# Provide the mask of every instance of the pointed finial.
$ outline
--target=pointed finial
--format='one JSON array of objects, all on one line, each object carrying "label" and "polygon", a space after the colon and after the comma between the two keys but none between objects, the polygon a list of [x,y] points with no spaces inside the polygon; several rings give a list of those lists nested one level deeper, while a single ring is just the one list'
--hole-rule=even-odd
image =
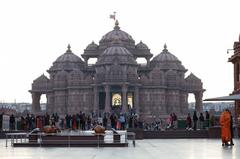
[{"label": "pointed finial", "polygon": [[71,47],[69,43],[67,47],[67,49],[68,47],[67,52],[72,52],[71,49]]},{"label": "pointed finial", "polygon": [[115,30],[119,30],[120,29],[118,20],[116,20],[115,23],[115,27],[114,28]]},{"label": "pointed finial", "polygon": [[165,42],[163,51],[168,51],[167,48],[167,46]]},{"label": "pointed finial", "polygon": [[165,42],[164,47],[164,49],[167,49],[167,46]]}]

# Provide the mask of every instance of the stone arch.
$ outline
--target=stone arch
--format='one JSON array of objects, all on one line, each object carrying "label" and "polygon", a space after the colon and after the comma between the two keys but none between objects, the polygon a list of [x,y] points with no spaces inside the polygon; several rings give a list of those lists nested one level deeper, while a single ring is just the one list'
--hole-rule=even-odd
[{"label": "stone arch", "polygon": [[49,80],[44,74],[42,75],[33,81],[32,85],[32,89],[29,91],[32,95],[32,112],[35,113],[39,113],[41,111],[40,104],[41,95],[45,93],[48,99],[48,95],[47,92],[48,94],[49,88]]},{"label": "stone arch", "polygon": [[197,112],[202,112],[203,110],[202,97],[203,99],[203,93],[205,90],[204,88],[203,90],[201,79],[200,79],[197,77],[192,73],[187,77],[186,77],[185,81],[185,85],[186,87],[187,93],[193,93],[195,97],[195,108]]}]

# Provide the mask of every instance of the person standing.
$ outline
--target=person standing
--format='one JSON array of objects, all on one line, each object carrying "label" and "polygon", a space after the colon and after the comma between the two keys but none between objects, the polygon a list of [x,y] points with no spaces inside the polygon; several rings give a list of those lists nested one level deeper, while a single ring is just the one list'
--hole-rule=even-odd
[{"label": "person standing", "polygon": [[231,114],[230,114],[228,109],[224,110],[221,114],[219,124],[220,122],[221,129],[222,145],[223,146],[229,146],[228,142],[231,140],[231,133],[230,129],[231,121]]},{"label": "person standing", "polygon": [[205,114],[205,120],[206,126],[208,129],[209,126],[209,124],[210,120],[209,122],[210,116],[208,111],[206,111]]},{"label": "person standing", "polygon": [[103,125],[106,129],[107,128],[107,124],[108,120],[106,115],[104,115],[103,121]]},{"label": "person standing", "polygon": [[194,123],[193,128],[195,130],[197,130],[197,123],[198,119],[196,111],[194,111],[193,120],[193,125]]},{"label": "person standing", "polygon": [[177,129],[177,116],[174,112],[172,115],[173,124],[173,128],[176,129]]},{"label": "person standing", "polygon": [[233,146],[234,145],[233,140],[234,135],[233,124],[233,118],[230,110],[227,111],[230,113],[230,133],[231,131],[230,145]]},{"label": "person standing", "polygon": [[203,113],[200,113],[199,119],[200,125],[200,129],[203,129],[204,127],[204,118]]},{"label": "person standing", "polygon": [[186,121],[186,129],[188,130],[192,130],[192,120],[190,114],[191,113],[188,113]]},{"label": "person standing", "polygon": [[15,130],[15,118],[13,114],[10,116],[10,130]]},{"label": "person standing", "polygon": [[0,116],[0,131],[2,131],[2,127],[3,119],[3,113],[1,113]]}]

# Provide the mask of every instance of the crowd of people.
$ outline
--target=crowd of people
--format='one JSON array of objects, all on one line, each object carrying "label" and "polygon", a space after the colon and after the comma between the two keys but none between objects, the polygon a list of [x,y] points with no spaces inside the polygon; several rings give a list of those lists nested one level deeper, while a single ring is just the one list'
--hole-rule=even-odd
[{"label": "crowd of people", "polygon": [[[64,116],[60,116],[56,113],[51,114],[50,116],[47,112],[45,115],[40,115],[28,114],[25,116],[18,117],[18,118],[13,115],[12,114],[9,118],[9,129],[12,130],[24,130],[28,131],[34,129],[34,128],[38,128],[42,129],[43,127],[48,125],[55,126],[56,126],[63,130],[63,129],[80,130],[89,130],[93,128],[97,125],[102,125],[107,128],[113,128],[119,130],[123,130],[127,128],[137,128],[137,127],[141,128],[143,127],[141,123],[136,114],[128,114],[128,115],[120,113],[121,114],[111,113],[113,114],[106,113],[105,112],[101,118],[97,115],[92,113],[90,114],[84,114],[86,113],[80,111],[79,113],[75,114],[67,114]],[[0,124],[1,128],[2,130],[2,127]]]},{"label": "crowd of people", "polygon": [[199,129],[204,129],[206,127],[212,126],[216,125],[214,123],[214,117],[213,115],[210,121],[210,115],[208,111],[205,112],[205,118],[203,114],[204,113],[200,113],[199,117],[198,115],[197,117],[197,113],[195,110],[191,119],[191,116],[189,112],[186,119],[186,129],[189,130],[197,130],[197,127],[199,127]]},{"label": "crowd of people", "polygon": [[[71,114],[66,114],[63,118],[63,116],[60,117],[57,113],[41,115],[27,114],[25,117],[23,116],[17,118],[12,114],[9,118],[9,130],[23,130],[28,131],[38,128],[42,129],[43,127],[48,125],[55,126],[61,129],[78,130],[88,130],[92,129],[97,125],[101,125],[107,128],[113,128],[119,130],[124,130],[130,128],[138,128],[142,129],[146,131],[152,131],[173,129],[177,129],[179,124],[178,123],[179,121],[177,116],[175,113],[171,113],[167,119],[158,119],[151,122],[147,122],[140,119],[137,114],[133,113],[128,114],[104,113],[102,118],[93,113],[86,115],[85,113],[80,111],[79,113],[70,115]],[[215,121],[214,116],[209,114],[207,110],[205,113],[205,117],[201,112],[198,117],[196,110],[192,116],[188,112],[188,114],[185,120],[185,125],[187,130],[191,130],[204,129],[215,125]],[[227,109],[223,111],[220,117],[219,123],[221,127],[222,146],[233,146],[233,118],[230,111]],[[3,127],[3,112],[0,115],[0,131]]]},{"label": "crowd of people", "polygon": [[[119,113],[119,114],[114,113],[110,114],[108,113],[104,113],[99,118],[99,115],[92,113],[88,114],[81,112],[74,114],[67,114],[64,116],[60,116],[56,113],[49,115],[48,113],[41,115],[27,114],[26,116],[16,117],[13,115],[10,116],[9,121],[9,130],[31,130],[35,128],[42,128],[47,125],[51,125],[56,126],[63,130],[63,129],[80,130],[88,130],[93,128],[99,124],[107,128],[113,128],[118,130],[122,130],[130,128],[138,128],[142,129],[146,131],[160,131],[172,129],[178,129],[181,120],[182,124],[181,128],[186,128],[187,130],[191,130],[204,129],[210,126],[214,126],[214,118],[213,114],[210,119],[210,116],[207,110],[204,116],[201,112],[198,117],[196,110],[191,117],[190,112],[185,119],[178,119],[177,115],[173,112],[166,118],[160,118],[156,119],[154,118],[151,122],[147,121],[141,120],[138,115],[134,113],[126,114]],[[2,125],[0,125],[0,130],[2,129]]]}]

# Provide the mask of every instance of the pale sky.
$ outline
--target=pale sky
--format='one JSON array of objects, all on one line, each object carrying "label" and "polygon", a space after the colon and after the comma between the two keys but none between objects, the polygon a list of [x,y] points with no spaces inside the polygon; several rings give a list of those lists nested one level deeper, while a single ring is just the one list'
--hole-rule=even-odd
[{"label": "pale sky", "polygon": [[239,39],[240,27],[239,11],[240,1],[225,0],[133,0],[39,0],[0,0],[0,61],[1,76],[0,83],[0,102],[17,102],[31,102],[31,94],[27,91],[31,89],[32,81],[42,74],[49,75],[46,71],[58,57],[66,51],[68,43],[72,45],[72,50],[76,55],[80,56],[87,45],[93,41],[98,43],[102,36],[113,29],[114,21],[108,17],[116,10],[121,29],[130,34],[137,44],[141,39],[151,49],[151,53],[155,56],[162,51],[164,43],[166,43],[169,51],[176,56],[188,70],[187,75],[191,72],[202,79],[203,85],[206,90],[204,94],[204,99],[212,97],[229,95],[233,89],[233,65],[227,61],[233,53],[227,54],[227,49],[233,48],[233,43]]}]

